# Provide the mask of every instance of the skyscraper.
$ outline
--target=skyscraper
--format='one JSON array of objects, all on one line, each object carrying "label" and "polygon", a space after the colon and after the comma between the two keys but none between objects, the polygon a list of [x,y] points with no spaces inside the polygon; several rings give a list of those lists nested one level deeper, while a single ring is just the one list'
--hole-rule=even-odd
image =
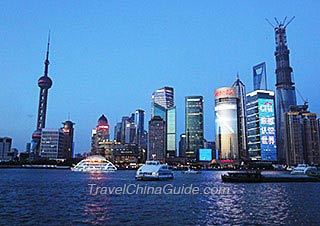
[{"label": "skyscraper", "polygon": [[144,121],[145,111],[138,109],[135,113],[135,125],[136,129],[135,136],[135,143],[138,144],[138,145],[140,148],[143,142],[144,144],[143,138],[144,140]]},{"label": "skyscraper", "polygon": [[166,154],[165,150],[166,138],[166,124],[164,120],[160,117],[158,116],[154,116],[149,122],[149,140],[148,155],[148,159],[153,159],[154,154],[155,155],[155,159],[160,161],[165,162]]},{"label": "skyscraper", "polygon": [[295,84],[291,75],[293,70],[290,66],[289,57],[290,52],[287,46],[286,32],[286,28],[289,23],[294,19],[294,17],[287,23],[285,23],[285,19],[283,22],[279,22],[276,20],[278,26],[273,26],[275,32],[276,50],[274,54],[275,55],[276,63],[276,117],[277,137],[277,141],[278,161],[284,162],[286,158],[286,154],[285,151],[286,149],[284,140],[285,136],[285,113],[289,111],[289,106],[298,104],[296,101]]},{"label": "skyscraper", "polygon": [[152,116],[150,117],[158,116],[162,118],[165,122],[166,126],[166,143],[165,147],[166,153],[166,157],[171,157],[176,156],[176,108],[174,105],[174,89],[170,87],[163,87],[153,92],[152,97]]},{"label": "skyscraper", "polygon": [[98,124],[95,129],[92,130],[92,137],[91,152],[94,154],[102,154],[103,150],[101,148],[99,144],[101,142],[110,141],[109,128],[108,120],[107,119],[104,114],[98,119]]},{"label": "skyscraper", "polygon": [[198,151],[199,149],[204,147],[204,127],[203,120],[204,122],[203,115],[203,97],[201,96],[189,96],[185,97],[185,124],[186,146],[186,156],[189,160],[194,161],[196,161],[198,156]]},{"label": "skyscraper", "polygon": [[242,159],[247,159],[247,125],[246,118],[247,120],[246,113],[246,91],[245,86],[242,82],[239,77],[239,75],[237,75],[237,79],[232,86],[236,88],[236,95],[238,99],[238,126],[239,142],[238,140],[239,152],[239,158]]},{"label": "skyscraper", "polygon": [[274,92],[265,90],[256,90],[247,94],[247,101],[246,105],[247,115],[248,145],[248,154],[250,159],[254,161],[277,161],[276,135],[275,120]]},{"label": "skyscraper", "polygon": [[11,151],[12,139],[13,138],[5,137],[0,137],[0,162],[3,161],[8,161],[12,158],[7,154]]},{"label": "skyscraper", "polygon": [[219,159],[221,162],[226,160],[230,161],[239,160],[239,142],[238,125],[239,127],[238,119],[239,119],[237,91],[235,87],[223,87],[215,90],[214,96],[215,100],[215,114],[216,136],[216,147],[218,151]]},{"label": "skyscraper", "polygon": [[185,135],[184,133],[180,135],[179,148],[179,157],[186,157],[186,133]]},{"label": "skyscraper", "polygon": [[50,38],[50,34],[49,34],[47,46],[46,58],[44,64],[45,64],[44,75],[38,79],[38,85],[40,88],[39,103],[38,107],[37,126],[35,131],[32,135],[32,150],[34,154],[38,156],[39,155],[40,147],[41,135],[41,131],[44,127],[45,129],[46,115],[47,107],[48,91],[52,86],[52,81],[48,75],[49,63],[50,65],[49,58],[49,52]]},{"label": "skyscraper", "polygon": [[76,124],[74,123],[73,122],[68,120],[63,123],[63,125],[62,129],[64,133],[64,147],[65,157],[66,159],[70,159],[73,157],[74,153],[74,145],[73,141],[74,135],[74,127],[72,127]]},{"label": "skyscraper", "polygon": [[266,69],[266,63],[264,62],[261,63],[253,67],[253,82],[254,90],[267,90],[267,86]]},{"label": "skyscraper", "polygon": [[[155,103],[156,103],[167,109],[168,108],[170,108],[174,106],[174,89],[171,87],[163,87],[153,92],[152,97],[152,102]],[[154,116],[153,113],[152,116]]]},{"label": "skyscraper", "polygon": [[64,137],[64,133],[62,129],[47,129],[43,128],[42,131],[40,146],[40,154],[41,158],[44,158],[52,160],[65,159],[66,159],[65,152]]},{"label": "skyscraper", "polygon": [[289,165],[295,165],[300,163],[315,164],[320,164],[320,155],[319,132],[319,128],[317,122],[317,114],[308,111],[308,105],[304,104],[306,105],[290,106],[289,111],[285,113],[285,129],[286,155],[286,163]]}]

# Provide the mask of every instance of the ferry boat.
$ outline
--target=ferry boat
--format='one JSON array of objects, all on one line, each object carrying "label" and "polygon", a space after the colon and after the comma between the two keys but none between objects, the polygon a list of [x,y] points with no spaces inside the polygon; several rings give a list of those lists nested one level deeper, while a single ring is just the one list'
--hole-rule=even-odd
[{"label": "ferry boat", "polygon": [[81,160],[75,167],[71,168],[72,171],[85,172],[115,172],[117,169],[113,164],[104,157],[99,155],[92,155],[94,156],[90,156],[85,159]]},{"label": "ferry boat", "polygon": [[262,182],[263,177],[262,176],[260,171],[239,171],[235,172],[228,172],[227,174],[221,175],[221,178],[223,182]]},{"label": "ferry boat", "polygon": [[305,175],[312,174],[318,174],[318,172],[317,167],[313,166],[309,166],[308,164],[298,164],[298,166],[293,168],[293,171],[292,169],[291,174],[307,174]]},{"label": "ferry boat", "polygon": [[153,160],[151,161],[146,161],[146,164],[143,165],[137,170],[135,178],[138,180],[164,180],[173,179],[173,173],[171,167],[166,164],[162,164],[158,161]]},{"label": "ferry boat", "polygon": [[201,171],[197,171],[190,168],[190,167],[189,165],[188,170],[184,171],[182,171],[182,174],[201,174]]}]

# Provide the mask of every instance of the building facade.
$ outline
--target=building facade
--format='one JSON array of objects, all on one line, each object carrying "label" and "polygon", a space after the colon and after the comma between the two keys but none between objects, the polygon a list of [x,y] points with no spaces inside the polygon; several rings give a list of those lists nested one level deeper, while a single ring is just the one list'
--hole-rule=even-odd
[{"label": "building facade", "polygon": [[222,161],[229,160],[233,161],[235,160],[239,160],[239,143],[238,124],[239,126],[238,117],[239,119],[238,110],[238,103],[237,92],[235,87],[223,87],[215,90],[214,94],[215,104],[215,114],[216,136],[216,147],[218,151],[219,160]]},{"label": "building facade", "polygon": [[74,154],[74,127],[75,123],[72,123],[74,122],[68,120],[63,123],[63,127],[61,129],[63,130],[64,134],[64,150],[66,158],[66,159],[70,159],[73,158]]},{"label": "building facade", "polygon": [[166,153],[166,157],[173,157],[177,155],[176,152],[177,151],[176,144],[176,108],[174,105],[174,89],[170,87],[163,87],[153,92],[152,97],[152,113],[151,117],[158,116],[162,118],[165,121],[166,125],[166,142],[165,147]]},{"label": "building facade", "polygon": [[277,139],[278,161],[283,162],[285,161],[286,157],[285,136],[286,138],[285,129],[285,113],[289,111],[289,107],[298,103],[296,101],[295,84],[293,81],[292,74],[292,68],[290,67],[289,54],[290,52],[287,46],[286,29],[287,25],[283,23],[279,23],[274,29],[275,33],[276,49],[275,53],[274,53],[276,61],[276,113]]},{"label": "building facade", "polygon": [[203,104],[203,96],[186,96],[185,99],[185,124],[186,146],[186,157],[191,161],[197,161],[198,155],[198,150],[204,147],[204,127]]},{"label": "building facade", "polygon": [[180,135],[179,146],[179,157],[183,157],[182,158],[186,157],[186,133],[185,135],[184,133]]},{"label": "building facade", "polygon": [[239,158],[245,161],[248,157],[247,148],[247,124],[246,119],[247,121],[246,110],[246,90],[245,86],[242,82],[239,77],[239,75],[237,75],[237,80],[234,82],[233,86],[236,90],[236,94],[238,99],[238,107],[237,105],[238,113],[238,130],[239,138],[238,142],[239,152]]},{"label": "building facade", "polygon": [[149,138],[148,153],[147,158],[150,159],[154,159],[158,160],[162,162],[165,162],[166,157],[166,153],[165,149],[166,145],[166,123],[162,118],[158,116],[154,116],[149,122]]},{"label": "building facade", "polygon": [[248,147],[248,154],[250,159],[254,161],[277,161],[276,131],[275,122],[275,95],[273,91],[261,90],[256,90],[252,92],[247,94],[247,98],[246,109],[247,113]]},{"label": "building facade", "polygon": [[286,163],[289,165],[296,165],[300,163],[315,164],[319,164],[320,162],[319,132],[319,129],[317,121],[317,114],[308,112],[308,104],[303,105],[293,106],[289,107],[289,112],[285,113],[285,135],[286,159]]},{"label": "building facade", "polygon": [[267,63],[263,62],[259,64],[254,66],[253,69],[253,83],[254,91],[257,90],[267,90],[267,85],[266,68],[266,64]]},{"label": "building facade", "polygon": [[0,137],[0,162],[3,161],[7,161],[11,160],[11,158],[9,154],[11,149],[12,142],[12,138],[6,137]]},{"label": "building facade", "polygon": [[42,131],[40,146],[40,157],[43,158],[51,160],[62,160],[66,159],[65,147],[64,138],[64,133],[62,129],[47,129],[43,128]]},{"label": "building facade", "polygon": [[105,115],[102,115],[98,120],[98,124],[95,129],[92,130],[92,134],[91,151],[92,154],[96,154],[100,155],[104,152],[100,145],[101,142],[110,141],[109,126],[107,118],[106,119]]}]

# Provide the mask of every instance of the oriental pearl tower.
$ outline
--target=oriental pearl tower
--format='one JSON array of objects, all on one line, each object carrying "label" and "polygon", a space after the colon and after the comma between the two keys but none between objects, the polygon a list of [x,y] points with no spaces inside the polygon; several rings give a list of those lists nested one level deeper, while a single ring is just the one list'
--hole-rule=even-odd
[{"label": "oriental pearl tower", "polygon": [[44,73],[44,75],[38,79],[38,85],[40,88],[39,103],[38,108],[37,125],[36,129],[32,135],[32,149],[33,153],[37,156],[39,156],[40,152],[40,147],[41,133],[43,128],[45,128],[46,113],[47,107],[48,90],[52,87],[52,81],[50,77],[48,77],[48,70],[50,62],[49,61],[49,52],[50,38],[50,34],[49,32],[47,47],[46,58],[44,62],[45,66]]}]

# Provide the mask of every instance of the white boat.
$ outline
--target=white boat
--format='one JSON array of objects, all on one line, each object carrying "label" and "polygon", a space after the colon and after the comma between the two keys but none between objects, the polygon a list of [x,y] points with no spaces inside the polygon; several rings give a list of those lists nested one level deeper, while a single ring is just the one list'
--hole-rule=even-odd
[{"label": "white boat", "polygon": [[293,171],[292,169],[291,174],[317,174],[318,172],[317,167],[313,166],[310,166],[306,164],[298,164],[298,166],[293,168]]},{"label": "white boat", "polygon": [[184,171],[181,172],[184,174],[201,174],[201,171],[197,171],[190,168],[190,167],[189,165],[188,170]]},{"label": "white boat", "polygon": [[143,165],[137,170],[135,178],[138,180],[162,180],[173,179],[173,173],[171,167],[166,164],[162,164],[158,161],[153,160],[151,161],[146,161],[146,164]]},{"label": "white boat", "polygon": [[92,155],[94,156],[90,156],[85,159],[81,160],[75,167],[72,168],[71,167],[72,171],[84,172],[115,172],[117,169],[113,164],[104,157],[99,155]]}]

